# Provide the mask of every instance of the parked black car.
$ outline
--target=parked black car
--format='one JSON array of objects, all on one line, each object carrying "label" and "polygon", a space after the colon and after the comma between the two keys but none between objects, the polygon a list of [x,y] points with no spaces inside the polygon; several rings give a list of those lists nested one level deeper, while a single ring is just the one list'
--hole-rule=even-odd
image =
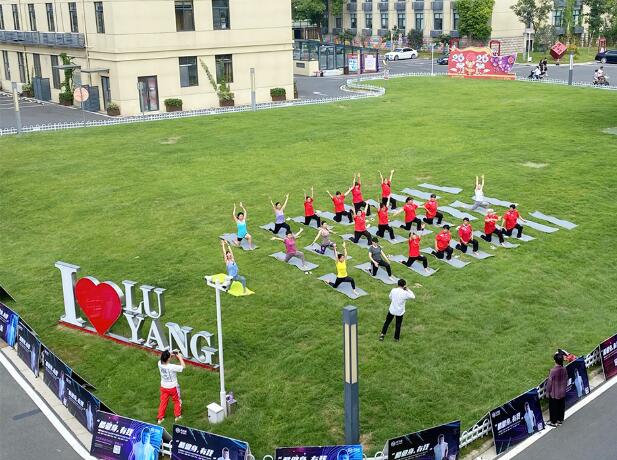
[{"label": "parked black car", "polygon": [[595,58],[596,61],[600,61],[602,63],[613,63],[617,64],[617,50],[607,50],[603,53],[598,53]]},{"label": "parked black car", "polygon": [[437,58],[436,63],[439,65],[448,65],[449,53],[447,53],[441,56],[442,57]]}]

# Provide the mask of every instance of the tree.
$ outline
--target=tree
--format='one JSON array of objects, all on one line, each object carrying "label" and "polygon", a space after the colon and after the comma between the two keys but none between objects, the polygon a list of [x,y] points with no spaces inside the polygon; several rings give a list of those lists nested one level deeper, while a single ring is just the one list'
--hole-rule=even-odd
[{"label": "tree", "polygon": [[343,12],[343,0],[330,0],[331,13],[335,16],[342,16]]},{"label": "tree", "polygon": [[[552,0],[518,0],[511,8],[520,21],[527,27],[531,26],[536,32],[547,19],[549,14],[553,8],[553,4]],[[604,0],[596,0],[600,2]]]},{"label": "tree", "polygon": [[468,39],[485,41],[491,36],[492,30],[490,23],[494,4],[494,0],[457,0],[457,10],[459,14],[459,30],[461,34],[468,37]]},{"label": "tree", "polygon": [[574,14],[575,0],[566,0],[565,5],[563,12],[563,22],[564,34],[566,38],[567,44],[571,44],[574,31]]},{"label": "tree", "polygon": [[409,46],[417,50],[418,50],[422,47],[423,43],[423,35],[422,31],[419,31],[412,29],[408,32],[407,37]]},{"label": "tree", "polygon": [[604,20],[603,16],[608,13],[609,6],[607,0],[584,0],[584,4],[588,7],[588,11],[585,17],[588,27],[590,37],[595,38],[599,37],[601,31],[604,24]]},{"label": "tree", "polygon": [[318,28],[320,41],[322,38],[322,34],[321,30],[326,11],[326,4],[324,0],[292,0],[292,15],[294,20],[301,21],[308,21],[313,24]]}]

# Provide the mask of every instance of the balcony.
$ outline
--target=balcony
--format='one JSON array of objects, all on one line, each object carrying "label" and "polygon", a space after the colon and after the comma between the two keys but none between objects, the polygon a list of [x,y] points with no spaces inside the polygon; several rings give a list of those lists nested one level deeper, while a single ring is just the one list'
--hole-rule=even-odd
[{"label": "balcony", "polygon": [[357,2],[351,2],[347,4],[347,10],[351,12],[353,12],[357,11]]},{"label": "balcony", "polygon": [[443,1],[435,1],[431,2],[431,7],[433,11],[443,11]]},{"label": "balcony", "polygon": [[441,30],[431,30],[430,33],[430,37],[433,38],[438,38],[441,34],[442,36],[443,31]]},{"label": "balcony", "polygon": [[389,29],[378,29],[378,35],[382,37],[388,37],[390,36],[390,32]]},{"label": "balcony", "polygon": [[332,30],[332,34],[335,35],[341,35],[343,33],[343,29],[341,28],[333,28]]},{"label": "balcony", "polygon": [[460,34],[458,30],[451,30],[450,33],[450,37],[453,38],[460,38]]},{"label": "balcony", "polygon": [[395,7],[396,11],[405,11],[406,9],[406,2],[402,1],[399,1],[395,3]]},{"label": "balcony", "polygon": [[564,8],[566,4],[566,0],[554,0],[554,8],[557,9]]},{"label": "balcony", "polygon": [[362,29],[362,35],[367,36],[371,36],[372,34],[372,29],[367,28],[363,28],[365,29]]},{"label": "balcony", "polygon": [[352,35],[355,35],[353,36],[357,35],[357,28],[351,28],[349,29],[348,29]]},{"label": "balcony", "polygon": [[32,31],[12,31],[0,30],[0,43],[46,46],[60,48],[85,48],[85,39],[84,34],[78,33],[60,33],[48,32],[48,33]]},{"label": "balcony", "polygon": [[364,2],[362,6],[363,6],[362,10],[365,12],[372,12],[373,8],[373,6],[372,2]]},{"label": "balcony", "polygon": [[381,1],[383,2],[379,2],[379,11],[388,11],[389,7],[389,3],[387,1],[385,2]]},{"label": "balcony", "polygon": [[574,34],[583,34],[584,32],[584,27],[579,25],[578,25],[574,27]]},{"label": "balcony", "polygon": [[555,34],[558,35],[563,35],[565,33],[565,29],[566,28],[562,27],[555,26],[554,29]]},{"label": "balcony", "polygon": [[413,1],[412,4],[413,10],[416,11],[423,11],[424,9],[424,2],[422,1]]}]

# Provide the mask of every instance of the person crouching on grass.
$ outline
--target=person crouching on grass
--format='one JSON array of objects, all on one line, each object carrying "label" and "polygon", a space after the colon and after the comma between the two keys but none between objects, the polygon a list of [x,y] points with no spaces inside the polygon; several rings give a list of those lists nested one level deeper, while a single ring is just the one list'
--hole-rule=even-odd
[{"label": "person crouching on grass", "polygon": [[173,356],[176,356],[180,363],[179,365],[168,363],[172,355],[168,350],[164,350],[161,356],[158,366],[161,378],[160,397],[160,402],[157,419],[157,423],[161,424],[164,420],[169,398],[173,401],[175,421],[181,420],[182,402],[180,398],[180,390],[176,374],[183,371],[185,367],[185,361],[180,353],[174,353]]}]

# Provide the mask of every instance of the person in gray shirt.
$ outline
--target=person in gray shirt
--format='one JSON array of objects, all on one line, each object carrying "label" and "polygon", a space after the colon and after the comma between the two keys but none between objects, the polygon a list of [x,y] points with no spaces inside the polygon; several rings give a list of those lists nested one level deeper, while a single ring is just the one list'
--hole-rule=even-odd
[{"label": "person in gray shirt", "polygon": [[372,242],[368,249],[369,253],[369,257],[371,264],[371,272],[372,276],[376,276],[379,266],[382,266],[386,271],[390,279],[393,281],[395,280],[392,276],[390,262],[381,247],[378,243],[378,238],[372,238]]}]

